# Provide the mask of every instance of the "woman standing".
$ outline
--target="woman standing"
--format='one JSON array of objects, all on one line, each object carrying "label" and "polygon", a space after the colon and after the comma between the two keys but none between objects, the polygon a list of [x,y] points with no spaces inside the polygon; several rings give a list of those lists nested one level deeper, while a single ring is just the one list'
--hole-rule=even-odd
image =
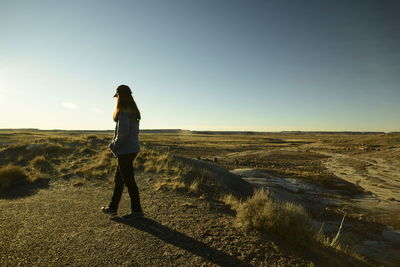
[{"label": "woman standing", "polygon": [[134,173],[133,162],[135,158],[140,150],[138,134],[139,136],[139,122],[141,118],[139,110],[132,96],[132,93],[129,87],[125,85],[120,85],[117,89],[116,93],[113,97],[117,97],[117,104],[113,116],[113,118],[116,124],[114,135],[112,142],[109,146],[113,154],[117,157],[118,165],[115,175],[115,185],[113,194],[109,205],[101,208],[103,212],[112,215],[116,215],[118,207],[124,187],[124,183],[127,186],[131,201],[131,212],[123,217],[124,219],[128,219],[136,217],[142,217],[143,213],[140,201],[139,192],[134,177]]}]

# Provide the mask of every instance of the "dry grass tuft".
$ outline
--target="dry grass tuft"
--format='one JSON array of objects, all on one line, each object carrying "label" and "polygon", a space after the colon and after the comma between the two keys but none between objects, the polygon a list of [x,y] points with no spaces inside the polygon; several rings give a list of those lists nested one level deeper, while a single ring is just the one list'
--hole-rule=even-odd
[{"label": "dry grass tuft", "polygon": [[168,153],[163,152],[159,152],[155,150],[151,149],[143,148],[136,159],[135,162],[137,168],[142,169],[147,172],[165,173],[170,177],[177,182],[183,182],[182,180],[183,176],[190,172],[191,168],[174,159],[174,157]]},{"label": "dry grass tuft", "polygon": [[135,162],[137,168],[141,169],[147,172],[153,172],[165,174],[164,178],[159,182],[155,184],[155,190],[166,189],[184,190],[184,191],[196,194],[204,194],[212,197],[219,196],[222,189],[222,186],[217,185],[214,180],[213,176],[218,175],[207,168],[199,168],[174,156],[167,152],[160,152],[152,149],[148,149],[144,147],[138,156]]},{"label": "dry grass tuft", "polygon": [[[141,151],[135,161],[136,167],[145,171],[150,172],[163,173],[163,178],[155,186],[156,190],[165,189],[177,189],[183,192],[199,196],[203,195],[208,199],[218,200],[220,196],[228,193],[232,193],[236,196],[249,195],[247,190],[250,188],[252,193],[253,189],[250,185],[246,189],[240,182],[235,184],[236,179],[242,181],[236,177],[229,177],[229,175],[235,176],[224,169],[217,166],[187,158],[172,155],[169,153],[147,148],[143,146]],[[233,183],[235,187],[236,191],[231,190]]]},{"label": "dry grass tuft", "polygon": [[237,210],[240,203],[240,202],[236,197],[231,194],[229,194],[222,196],[220,199],[220,201],[231,207],[233,210]]},{"label": "dry grass tuft", "polygon": [[232,196],[227,196],[223,198],[223,201],[231,206],[237,213],[236,219],[238,223],[248,229],[256,230],[260,232],[267,233],[271,232],[277,234],[287,240],[305,244],[315,239],[316,232],[313,228],[310,217],[303,207],[293,203],[281,202],[274,200],[268,196],[266,191],[262,190],[257,190],[251,198],[243,202],[236,199]]},{"label": "dry grass tuft", "polygon": [[7,166],[0,168],[0,191],[3,191],[17,185],[31,182],[31,181],[28,176],[25,172],[24,169],[18,166],[13,166],[9,165],[11,166]]},{"label": "dry grass tuft", "polygon": [[332,238],[323,233],[323,229],[316,229],[309,214],[305,210],[302,206],[292,203],[283,202],[277,201],[271,198],[265,190],[259,190],[254,193],[252,197],[242,202],[232,195],[226,195],[220,198],[220,201],[230,206],[236,213],[236,222],[242,226],[249,230],[255,230],[261,233],[266,234],[272,233],[296,245],[306,248],[311,251],[318,253],[325,254],[322,250],[326,248],[335,250],[361,262],[366,262],[366,260],[358,254],[348,245],[343,243],[341,229],[343,224],[344,218],[336,236]]},{"label": "dry grass tuft", "polygon": [[89,134],[91,135],[87,135],[86,138],[88,141],[95,140],[99,139],[97,135],[93,134]]},{"label": "dry grass tuft", "polygon": [[198,207],[196,205],[190,202],[186,202],[181,204],[182,207],[194,208]]},{"label": "dry grass tuft", "polygon": [[46,159],[44,156],[36,156],[35,158],[31,160],[31,164],[34,168],[39,170],[40,171],[48,171],[52,169],[51,165]]},{"label": "dry grass tuft", "polygon": [[75,173],[79,175],[80,173],[86,179],[93,179],[91,178],[99,179],[103,179],[111,176],[115,172],[116,164],[114,157],[111,152],[107,150],[103,150],[103,151],[94,155],[93,156],[90,162],[74,170]]},{"label": "dry grass tuft", "polygon": [[189,191],[193,193],[195,193],[199,191],[200,183],[200,181],[196,179],[190,184],[189,189]]},{"label": "dry grass tuft", "polygon": [[38,156],[44,156],[49,159],[49,157],[55,158],[59,157],[69,151],[64,145],[55,143],[26,143],[20,144],[12,145],[6,148],[3,152],[3,159],[3,163],[12,163],[12,164],[16,163],[21,166],[26,165],[33,159]]},{"label": "dry grass tuft", "polygon": [[187,187],[184,183],[177,181],[159,181],[161,182],[157,182],[154,186],[157,191],[163,189],[172,189],[177,190],[182,189],[187,189]]},{"label": "dry grass tuft", "polygon": [[318,251],[324,248],[330,248],[345,254],[353,258],[362,261],[366,261],[347,245],[343,244],[341,240],[341,229],[343,224],[344,218],[337,234],[333,239],[323,233],[323,229],[316,229],[310,216],[302,206],[292,203],[277,201],[271,198],[265,190],[259,190],[254,193],[252,197],[242,202],[232,195],[226,195],[219,200],[230,206],[236,213],[236,222],[242,226],[249,230],[255,230],[264,234],[272,233],[277,235],[289,242],[305,247],[311,251]]},{"label": "dry grass tuft", "polygon": [[87,147],[82,147],[78,152],[80,154],[82,154],[82,156],[85,156],[97,154],[95,153],[97,152],[92,149]]},{"label": "dry grass tuft", "polygon": [[144,148],[138,155],[135,162],[136,162],[136,167],[142,169],[147,172],[154,172],[158,173],[165,172],[173,174],[177,174],[176,167],[173,161],[172,157],[169,153],[165,153],[159,152],[155,150],[149,149]]},{"label": "dry grass tuft", "polygon": [[45,144],[44,149],[43,149],[45,154],[51,154],[63,152],[65,148],[64,147],[63,145],[59,144],[53,144],[49,143],[51,144]]}]

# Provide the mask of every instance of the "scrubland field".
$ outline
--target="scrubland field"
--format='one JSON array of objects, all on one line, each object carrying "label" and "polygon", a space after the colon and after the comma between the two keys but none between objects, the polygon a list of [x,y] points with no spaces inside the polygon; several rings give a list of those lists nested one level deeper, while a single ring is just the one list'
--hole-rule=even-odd
[{"label": "scrubland field", "polygon": [[[97,206],[107,203],[111,191],[115,160],[108,147],[113,132],[2,130],[0,134],[0,192],[1,252],[0,265],[29,264],[48,266],[73,265],[108,265],[107,259],[122,266],[143,265],[149,262],[156,266],[214,266],[265,266],[269,265],[330,266],[356,266],[375,265],[396,266],[400,260],[398,253],[400,242],[400,134],[324,133],[261,133],[164,131],[140,132],[142,150],[135,162],[136,176],[142,195],[147,219],[128,228],[115,228],[116,221],[99,219]],[[121,230],[132,231],[132,236],[144,244],[140,249],[124,244],[124,249],[134,254],[135,259],[127,254],[117,256],[113,254],[104,258],[95,251],[110,251],[109,247],[90,243],[90,233],[106,244],[111,242],[112,235],[126,237]],[[63,215],[72,212],[74,224],[63,225],[69,220]],[[82,252],[79,248],[89,242],[94,250]],[[50,246],[60,247],[57,251],[48,250]],[[51,223],[51,231],[42,226]],[[65,255],[67,249],[75,253]],[[36,244],[33,255],[29,253]],[[117,252],[121,249],[113,245]]]}]

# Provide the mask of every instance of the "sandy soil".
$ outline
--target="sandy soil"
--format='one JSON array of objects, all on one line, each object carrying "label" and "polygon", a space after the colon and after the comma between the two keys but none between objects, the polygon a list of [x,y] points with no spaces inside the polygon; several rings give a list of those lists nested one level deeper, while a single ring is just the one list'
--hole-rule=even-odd
[{"label": "sandy soil", "polygon": [[[111,185],[103,182],[56,181],[51,183],[49,188],[40,190],[37,194],[20,198],[0,199],[0,266],[212,266],[306,266],[310,261],[281,248],[273,242],[261,238],[255,233],[248,233],[233,225],[232,214],[228,214],[225,208],[217,203],[209,203],[196,197],[171,191],[155,191],[152,184],[160,178],[157,174],[139,173],[137,178],[141,193],[146,218],[127,223],[121,223],[100,212],[100,207],[108,203],[111,192]],[[129,211],[128,196],[125,191],[121,204],[119,213],[123,215]]]}]

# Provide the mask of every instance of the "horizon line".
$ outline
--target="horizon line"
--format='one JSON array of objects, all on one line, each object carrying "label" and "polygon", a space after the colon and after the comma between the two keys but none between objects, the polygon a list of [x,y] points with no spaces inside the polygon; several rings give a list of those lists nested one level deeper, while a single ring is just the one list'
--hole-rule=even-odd
[{"label": "horizon line", "polygon": [[[151,129],[140,129],[140,131],[173,131],[178,132],[176,131],[187,132],[216,132],[227,133],[231,132],[236,133],[297,133],[304,132],[313,133],[374,133],[379,134],[396,133],[400,133],[400,131],[364,131],[356,130],[358,131],[352,130],[280,130],[272,131],[264,130],[266,131],[256,130],[193,130],[177,128],[155,128]],[[115,131],[112,129],[103,129],[99,130],[87,129],[51,129],[29,128],[0,128],[0,131],[12,130],[29,131],[27,130],[34,131],[64,131],[95,132],[104,132]]]}]

